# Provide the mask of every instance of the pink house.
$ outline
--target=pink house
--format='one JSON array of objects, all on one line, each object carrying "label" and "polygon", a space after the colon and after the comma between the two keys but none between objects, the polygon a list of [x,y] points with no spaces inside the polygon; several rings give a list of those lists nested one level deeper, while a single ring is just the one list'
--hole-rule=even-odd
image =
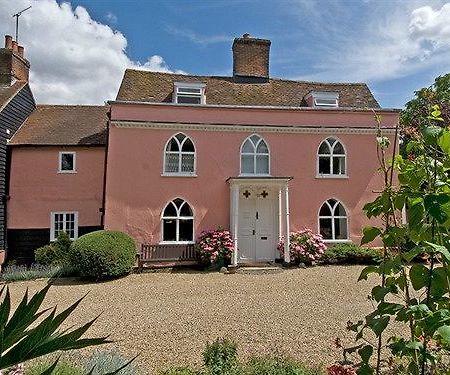
[{"label": "pink house", "polygon": [[[12,231],[25,231],[33,228],[47,231],[50,241],[59,230],[68,230],[73,237],[97,227],[128,232],[139,244],[190,244],[204,230],[222,227],[231,230],[235,246],[234,264],[277,260],[279,256],[276,249],[280,238],[288,238],[288,233],[305,227],[321,233],[328,243],[359,242],[363,227],[369,224],[361,209],[381,186],[376,155],[374,110],[382,116],[386,134],[392,137],[398,118],[398,110],[381,109],[368,87],[362,83],[322,83],[276,79],[269,76],[270,40],[256,39],[246,34],[233,42],[233,75],[228,77],[184,75],[134,70],[126,70],[116,100],[109,102],[109,107],[94,107],[102,116],[87,114],[89,107],[60,107],[60,119],[49,124],[47,116],[55,116],[53,108],[38,107],[12,139],[11,190],[8,228]],[[38,127],[51,135],[52,142],[34,141],[32,136]],[[82,131],[78,130],[77,111],[87,119]],[[76,117],[64,117],[65,110]],[[109,111],[108,127],[104,117]]]}]

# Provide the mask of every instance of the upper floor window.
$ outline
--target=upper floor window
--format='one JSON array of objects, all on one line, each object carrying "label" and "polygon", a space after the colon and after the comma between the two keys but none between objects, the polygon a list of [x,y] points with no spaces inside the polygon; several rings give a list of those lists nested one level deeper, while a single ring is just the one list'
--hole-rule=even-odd
[{"label": "upper floor window", "polygon": [[164,163],[164,174],[185,175],[193,175],[195,171],[196,158],[194,145],[190,138],[180,132],[170,139],[165,148]]},{"label": "upper floor window", "polygon": [[318,173],[319,176],[332,176],[342,177],[347,175],[346,167],[346,153],[343,144],[335,138],[329,137],[322,142],[319,147],[318,152],[318,159],[317,163]]},{"label": "upper floor window", "polygon": [[74,152],[65,152],[65,151],[59,153],[59,167],[58,171],[61,173],[72,173],[76,172],[76,153]]},{"label": "upper floor window", "polygon": [[174,82],[174,91],[173,102],[183,104],[205,104],[205,89],[206,85],[202,83],[182,82]]},{"label": "upper floor window", "polygon": [[77,239],[78,237],[78,212],[52,212],[50,219],[51,223],[50,228],[50,241],[55,241],[57,238],[60,232],[66,232],[72,240]]},{"label": "upper floor window", "polygon": [[162,238],[163,242],[192,242],[194,238],[194,228],[193,223],[194,217],[192,209],[187,202],[179,198],[177,198],[167,204],[163,212],[162,219]]},{"label": "upper floor window", "polygon": [[311,91],[305,98],[308,103],[313,107],[339,107],[339,92],[329,92]]},{"label": "upper floor window", "polygon": [[328,199],[322,206],[319,212],[319,227],[320,233],[325,240],[333,241],[346,240],[348,239],[348,235],[347,214],[345,209],[343,205],[338,201],[334,199]]},{"label": "upper floor window", "polygon": [[254,134],[246,139],[243,143],[241,147],[241,175],[269,175],[270,170],[269,166],[270,162],[270,154],[267,143],[258,135]]}]

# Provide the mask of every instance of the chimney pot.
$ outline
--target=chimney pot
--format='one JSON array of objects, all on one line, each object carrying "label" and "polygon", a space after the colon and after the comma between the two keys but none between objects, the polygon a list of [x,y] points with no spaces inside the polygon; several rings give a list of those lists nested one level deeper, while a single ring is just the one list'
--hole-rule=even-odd
[{"label": "chimney pot", "polygon": [[243,33],[243,38],[246,39],[247,39],[251,38],[251,34],[247,33],[245,33],[244,35]]},{"label": "chimney pot", "polygon": [[12,50],[12,36],[8,35],[5,35],[5,48],[11,50]]},{"label": "chimney pot", "polygon": [[24,57],[24,47],[19,45],[18,48],[18,52],[19,56]]},{"label": "chimney pot", "polygon": [[12,48],[13,52],[18,53],[18,45],[16,41],[12,41]]}]

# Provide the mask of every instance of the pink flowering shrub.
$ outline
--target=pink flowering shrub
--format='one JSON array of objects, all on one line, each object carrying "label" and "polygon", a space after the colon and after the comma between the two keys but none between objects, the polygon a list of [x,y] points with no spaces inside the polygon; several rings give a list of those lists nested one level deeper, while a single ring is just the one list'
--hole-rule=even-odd
[{"label": "pink flowering shrub", "polygon": [[[309,263],[319,260],[325,251],[326,250],[326,246],[321,235],[319,234],[315,234],[309,229],[308,229],[290,233],[290,254],[291,262],[296,263]],[[284,257],[284,242],[282,239],[279,243],[277,248],[282,258]]]},{"label": "pink flowering shrub", "polygon": [[353,367],[348,365],[335,364],[327,368],[327,374],[330,375],[356,375],[357,373]]},{"label": "pink flowering shrub", "polygon": [[218,229],[216,230],[203,231],[197,241],[196,247],[202,260],[206,263],[228,263],[233,252],[233,241],[230,233],[228,230]]}]

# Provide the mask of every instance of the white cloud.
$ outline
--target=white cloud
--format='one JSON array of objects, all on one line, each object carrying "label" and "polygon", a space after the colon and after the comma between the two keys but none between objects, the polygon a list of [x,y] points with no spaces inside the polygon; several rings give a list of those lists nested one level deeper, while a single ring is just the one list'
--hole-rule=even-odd
[{"label": "white cloud", "polygon": [[25,54],[31,65],[31,87],[38,103],[73,103],[94,104],[115,98],[124,72],[125,68],[135,68],[166,72],[172,72],[161,56],[156,55],[149,57],[145,63],[131,60],[126,54],[127,40],[123,34],[91,18],[87,10],[80,6],[74,8],[68,3],[59,4],[54,0],[0,0],[0,35],[14,34],[14,20],[12,14],[30,5],[33,7],[20,17],[19,43],[25,47]]},{"label": "white cloud", "polygon": [[118,19],[116,15],[111,12],[108,12],[106,15],[106,19],[110,22],[115,24],[116,22],[117,24]]},{"label": "white cloud", "polygon": [[[410,2],[379,2],[367,3],[368,17],[360,16],[352,20],[352,30],[347,29],[345,34],[329,34],[329,39],[324,41],[322,48],[318,47],[318,51],[324,52],[320,62],[313,66],[315,72],[299,79],[375,82],[403,77],[423,71],[432,67],[443,66],[450,61],[450,3],[434,2],[434,7],[430,5],[423,6],[423,1],[412,1]],[[326,22],[338,24],[343,21],[338,18],[334,21],[330,18]]]},{"label": "white cloud", "polygon": [[166,26],[166,30],[169,34],[186,39],[196,44],[205,46],[210,44],[223,43],[228,43],[234,38],[225,34],[217,35],[202,35],[198,34],[191,30],[187,29],[180,29],[173,26]]}]

